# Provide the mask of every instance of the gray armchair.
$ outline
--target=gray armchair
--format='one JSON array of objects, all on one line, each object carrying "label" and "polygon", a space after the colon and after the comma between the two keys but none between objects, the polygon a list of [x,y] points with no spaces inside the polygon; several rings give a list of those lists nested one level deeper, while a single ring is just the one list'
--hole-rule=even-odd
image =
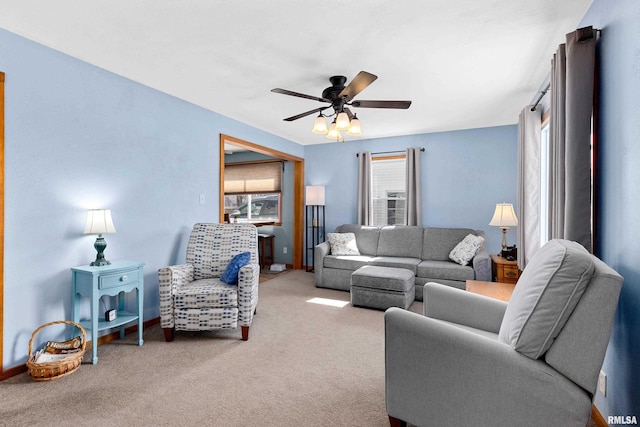
[{"label": "gray armchair", "polygon": [[623,278],[576,243],[554,239],[538,251],[523,273],[508,304],[504,302],[434,283],[424,285],[424,316],[392,307],[385,314],[385,383],[386,406],[391,425],[443,426],[585,426],[589,419],[598,376],[604,358]]},{"label": "gray armchair", "polygon": [[[241,328],[243,341],[248,340],[249,332],[258,301],[258,288],[260,268],[258,262],[257,239],[257,228],[250,224],[208,224],[200,223],[194,225],[187,247],[185,264],[170,266],[158,270],[161,326],[164,330],[166,341],[174,341],[174,330],[185,331],[194,331]],[[245,251],[250,253],[249,263],[239,268],[237,285],[221,282],[221,277],[234,256]]]}]

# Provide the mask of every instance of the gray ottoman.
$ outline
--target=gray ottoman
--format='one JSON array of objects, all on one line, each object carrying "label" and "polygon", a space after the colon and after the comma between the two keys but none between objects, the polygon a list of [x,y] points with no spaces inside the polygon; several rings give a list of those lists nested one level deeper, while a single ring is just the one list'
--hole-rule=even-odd
[{"label": "gray ottoman", "polygon": [[408,309],[415,297],[414,279],[415,275],[412,271],[401,268],[374,266],[363,266],[351,274],[351,285],[350,292],[352,305],[380,309],[385,310],[391,307],[399,307],[404,309]]}]

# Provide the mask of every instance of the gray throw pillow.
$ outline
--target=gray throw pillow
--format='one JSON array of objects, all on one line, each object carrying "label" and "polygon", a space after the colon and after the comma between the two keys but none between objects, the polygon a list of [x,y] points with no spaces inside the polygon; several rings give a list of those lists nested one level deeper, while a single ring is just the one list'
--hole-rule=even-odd
[{"label": "gray throw pillow", "polygon": [[517,351],[533,359],[538,359],[548,350],[563,327],[582,296],[594,272],[593,258],[584,247],[575,242],[559,239],[548,242],[532,257],[518,281],[506,310],[499,333],[499,341],[509,344]]},{"label": "gray throw pillow", "polygon": [[327,233],[327,237],[330,245],[330,251],[331,255],[341,256],[342,255],[360,255],[357,245],[355,235],[354,233]]}]

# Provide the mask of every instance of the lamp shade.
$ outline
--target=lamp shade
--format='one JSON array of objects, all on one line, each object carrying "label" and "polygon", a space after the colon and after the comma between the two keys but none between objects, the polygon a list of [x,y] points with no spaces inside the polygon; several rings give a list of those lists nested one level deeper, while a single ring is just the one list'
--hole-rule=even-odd
[{"label": "lamp shade", "polygon": [[325,206],[325,186],[306,186],[306,195],[305,199],[306,201],[306,205],[320,205]]},{"label": "lamp shade", "polygon": [[111,210],[107,209],[88,210],[87,220],[84,234],[105,234],[116,233],[116,230],[112,220]]},{"label": "lamp shade", "polygon": [[343,111],[338,114],[336,118],[336,129],[339,130],[347,130],[349,127],[349,123],[350,121],[348,116],[346,112]]},{"label": "lamp shade", "polygon": [[327,135],[328,140],[329,139],[338,139],[340,135],[340,131],[336,129],[336,124],[335,120],[334,120],[329,127]]},{"label": "lamp shade", "polygon": [[362,132],[359,119],[355,116],[351,119],[349,129],[347,132],[348,135],[360,135],[363,133]]},{"label": "lamp shade", "polygon": [[326,120],[321,114],[315,119],[314,124],[312,131],[315,134],[326,134],[328,131]]},{"label": "lamp shade", "polygon": [[491,226],[506,227],[517,226],[518,222],[512,204],[506,203],[500,203],[496,205],[494,214],[489,224]]}]

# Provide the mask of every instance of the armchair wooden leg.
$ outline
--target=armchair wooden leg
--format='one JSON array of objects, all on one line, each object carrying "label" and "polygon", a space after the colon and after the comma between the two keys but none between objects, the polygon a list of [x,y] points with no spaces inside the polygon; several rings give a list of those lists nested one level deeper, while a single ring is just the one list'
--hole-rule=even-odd
[{"label": "armchair wooden leg", "polygon": [[242,334],[242,339],[243,341],[247,341],[249,337],[249,326],[241,326]]},{"label": "armchair wooden leg", "polygon": [[390,416],[388,416],[390,424],[390,427],[407,427],[407,423],[406,422],[394,417]]},{"label": "armchair wooden leg", "polygon": [[166,342],[170,342],[174,340],[174,328],[163,328]]}]

